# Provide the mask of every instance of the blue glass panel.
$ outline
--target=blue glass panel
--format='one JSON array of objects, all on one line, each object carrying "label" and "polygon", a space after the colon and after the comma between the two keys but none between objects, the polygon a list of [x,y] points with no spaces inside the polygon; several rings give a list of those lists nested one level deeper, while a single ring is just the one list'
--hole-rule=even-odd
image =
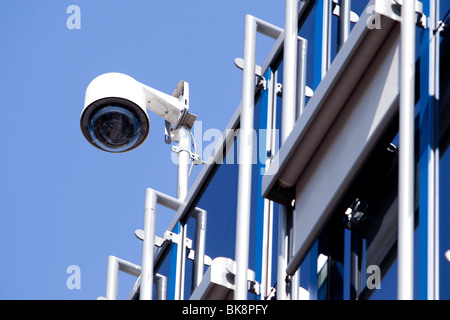
[{"label": "blue glass panel", "polygon": [[[224,164],[218,166],[217,170],[197,205],[208,212],[205,253],[213,259],[217,257],[226,257],[234,259],[235,241],[235,231],[236,217],[237,195],[238,165],[225,162]],[[238,153],[235,142],[232,147],[235,155]]]},{"label": "blue glass panel", "polygon": [[[428,258],[428,224],[430,192],[428,187],[430,181],[433,177],[430,173],[429,167],[434,164],[432,156],[435,148],[435,119],[433,99],[429,94],[429,65],[430,61],[429,52],[429,30],[419,29],[416,33],[416,54],[418,58],[417,68],[419,77],[417,80],[419,97],[419,106],[420,110],[419,125],[419,188],[419,225],[420,241],[418,245],[418,255],[420,258],[416,265],[420,272],[420,276],[416,285],[419,290],[419,299],[426,300],[428,296]],[[423,11],[426,16],[430,14],[429,1],[425,1]]]},{"label": "blue glass panel", "polygon": [[[262,135],[266,132],[258,130],[262,127],[262,129],[266,129],[267,113],[267,103],[266,94],[268,93],[263,90],[255,105],[254,114],[254,126],[256,133],[256,140],[254,140],[254,153],[253,158],[255,159],[252,168],[252,181],[251,204],[250,236],[249,249],[249,269],[254,270],[256,275],[260,274],[261,266],[261,262],[260,257],[257,253],[257,248],[261,246],[261,243],[256,242],[262,240],[262,230],[258,228],[257,217],[261,218],[261,214],[263,214],[264,206],[260,206],[263,199],[260,194],[260,181],[262,176],[260,171],[262,167],[261,162],[265,163],[266,155],[264,152],[265,148],[265,136]],[[254,294],[248,294],[248,300],[254,300],[258,297]],[[264,113],[261,109],[263,105],[264,100]],[[259,282],[261,279],[255,279]]]},{"label": "blue glass panel", "polygon": [[[168,297],[169,300],[175,300],[176,282],[177,268],[178,252],[178,248],[179,244],[172,244],[170,250],[169,256],[170,262],[170,272],[167,285]],[[179,221],[174,229],[174,233],[179,234],[180,234],[181,230],[181,225]]]},{"label": "blue glass panel", "polygon": [[322,69],[326,67],[323,64],[324,56],[325,54],[323,45],[324,13],[324,9],[325,1],[329,0],[317,0],[316,2],[314,14],[314,47],[313,51],[314,57],[313,85],[314,92],[322,80],[324,75]]},{"label": "blue glass panel", "polygon": [[[168,252],[167,256],[163,259],[162,263],[157,267],[156,272],[157,273],[167,278],[167,288],[173,287],[173,283],[171,284],[170,274],[171,270],[171,265],[170,252],[173,250],[172,245],[170,245],[167,251]],[[153,286],[153,295],[152,299],[155,299],[156,289],[154,284]],[[166,297],[169,298],[169,296]]]},{"label": "blue glass panel", "polygon": [[[188,299],[192,293],[192,283],[193,279],[194,265],[193,261],[186,257],[185,264],[185,272],[184,295],[184,299]],[[195,245],[196,225],[197,225],[195,217],[190,217],[187,222],[185,226],[186,230],[186,237],[192,240],[192,249],[195,250]],[[188,254],[188,249],[185,253]],[[203,271],[205,271],[205,267]]]},{"label": "blue glass panel", "polygon": [[[281,138],[282,108],[282,95],[277,95],[275,103],[275,115],[276,119],[275,123],[276,129],[280,130],[280,134],[278,136],[279,140],[278,142],[278,146],[281,146]],[[275,77],[276,75],[276,82],[281,84],[282,86],[283,82],[283,62],[282,60],[276,68]],[[275,150],[275,153],[279,151]]]},{"label": "blue glass panel", "polygon": [[437,20],[444,20],[445,17],[445,21],[448,18],[450,9],[450,1],[446,0],[441,0],[439,6],[439,19]]},{"label": "blue glass panel", "polygon": [[368,3],[369,3],[369,0],[355,0],[351,1],[351,11],[355,12],[355,13],[360,17],[366,8]]},{"label": "blue glass panel", "polygon": [[[263,131],[258,131],[258,149],[259,153],[258,157],[257,166],[254,166],[253,175],[255,176],[256,188],[252,189],[257,191],[253,195],[255,199],[256,214],[256,229],[255,252],[255,277],[256,281],[261,282],[262,272],[263,244],[264,222],[264,211],[265,203],[264,198],[261,197],[261,191],[262,179],[265,169],[265,162],[267,158],[267,153],[262,153],[265,149],[267,138]],[[255,121],[258,120],[254,125],[258,129],[263,130],[267,129],[267,113],[269,102],[269,94],[268,90],[261,91],[261,105],[259,114],[261,114],[257,120],[255,116]],[[267,81],[271,81],[272,72],[270,68],[269,69],[264,76]]]},{"label": "blue glass panel", "polygon": [[273,203],[273,207],[272,236],[272,267],[271,282],[271,286],[274,287],[276,286],[277,278],[277,266],[278,258],[277,260],[278,248],[278,228],[279,222],[278,224],[279,214],[279,204],[275,203]]},{"label": "blue glass panel", "polygon": [[[337,54],[340,39],[339,38],[339,17],[331,13],[331,18],[330,25],[331,23],[330,30],[329,40],[330,42],[330,66]],[[332,12],[332,7],[331,10]]]},{"label": "blue glass panel", "polygon": [[[448,190],[450,190],[450,151],[447,144],[446,152],[442,156],[440,160],[440,173],[439,177],[440,181],[440,199],[439,208],[440,212],[439,231],[440,235],[439,240],[439,276],[440,300],[450,300],[450,262],[448,259],[448,250],[450,250],[450,198],[448,195]],[[450,107],[448,104],[446,108]]]},{"label": "blue glass panel", "polygon": [[[306,85],[314,90],[314,77],[315,47],[315,21],[314,23],[316,9],[316,5],[310,4],[308,10],[306,13],[306,17],[300,21],[299,30],[299,36],[307,40],[308,44],[306,69]],[[310,98],[306,98],[305,104],[306,106]],[[280,68],[277,69],[280,70]]]},{"label": "blue glass panel", "polygon": [[[235,142],[226,150],[227,154],[222,164],[216,166],[215,173],[211,174],[211,179],[205,188],[196,206],[208,212],[207,222],[205,246],[205,254],[212,259],[219,257],[226,257],[234,260],[235,256],[236,220],[237,198],[237,186],[239,169],[238,162],[238,155],[237,140],[235,137]],[[254,160],[252,180],[252,196],[249,259],[249,268],[255,271],[256,212],[257,183],[258,173],[259,150],[254,148]],[[192,263],[188,261],[186,265],[185,293],[187,298],[190,293],[190,289],[192,268]],[[260,99],[257,99],[254,111],[255,115],[254,124],[255,128],[259,129],[260,107]],[[190,221],[188,224],[188,236],[191,240],[195,238],[195,222]],[[257,133],[254,143],[255,147],[257,147],[259,143],[259,137]]]},{"label": "blue glass panel", "polygon": [[[337,15],[331,14],[331,21],[330,44],[330,62],[332,63],[338,52],[339,42],[340,42],[339,35],[340,29],[339,25],[340,17],[340,12],[338,17]],[[366,7],[369,1],[367,0],[355,1],[351,1],[351,6],[350,10],[355,13],[360,17],[362,13],[366,10]],[[350,33],[356,23],[350,22]],[[331,9],[332,13],[335,5],[333,4]]]},{"label": "blue glass panel", "polygon": [[373,293],[370,298],[372,300],[397,300],[397,268],[398,270],[397,262],[397,258],[393,263],[387,271],[381,280],[381,289],[373,290]]}]

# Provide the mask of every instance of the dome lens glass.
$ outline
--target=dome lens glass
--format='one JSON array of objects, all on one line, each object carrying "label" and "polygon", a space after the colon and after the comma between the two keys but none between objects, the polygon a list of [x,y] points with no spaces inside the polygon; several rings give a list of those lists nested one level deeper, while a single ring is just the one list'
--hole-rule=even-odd
[{"label": "dome lens glass", "polygon": [[101,148],[107,151],[114,152],[122,152],[132,147],[136,142],[140,135],[141,127],[138,117],[128,109],[121,106],[117,106],[109,105],[99,110],[93,115],[89,124],[89,128],[90,134],[96,144]]}]

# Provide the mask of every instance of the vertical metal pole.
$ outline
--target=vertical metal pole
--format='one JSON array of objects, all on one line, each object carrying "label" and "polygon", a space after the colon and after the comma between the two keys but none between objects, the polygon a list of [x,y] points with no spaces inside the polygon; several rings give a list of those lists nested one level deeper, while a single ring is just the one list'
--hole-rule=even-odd
[{"label": "vertical metal pole", "polygon": [[297,52],[298,56],[297,63],[297,81],[296,85],[297,87],[296,98],[297,102],[296,103],[297,107],[296,116],[296,120],[302,115],[305,105],[306,80],[306,73],[307,51],[308,43],[306,39],[299,39],[298,42]]},{"label": "vertical metal pole", "polygon": [[109,257],[108,255],[107,273],[106,290],[106,299],[109,300],[117,300],[118,282],[119,263],[118,262],[116,258],[116,257],[110,255]]},{"label": "vertical metal pole", "polygon": [[[271,238],[269,232],[271,220],[271,202],[261,197],[257,199],[256,206],[256,230],[255,276],[255,280],[260,282],[260,299],[265,300],[268,294],[268,287],[270,284],[269,270],[270,270],[269,264],[272,262],[269,259],[270,254],[269,250],[271,242]],[[274,88],[273,73],[270,66],[264,76],[267,82],[267,90],[261,92],[261,105],[260,124],[259,128],[260,136],[259,148],[263,147],[260,142],[265,140],[264,146],[266,151],[273,150],[272,145],[272,141],[273,103]],[[258,167],[258,175],[257,194],[261,194],[262,175],[266,172],[267,168],[270,164],[270,158],[266,156],[259,158]],[[266,131],[263,135],[261,130]],[[260,268],[258,265],[260,262]]]},{"label": "vertical metal pole", "polygon": [[[286,0],[285,9],[285,23],[283,69],[283,89],[282,110],[281,141],[282,145],[291,132],[294,126],[296,118],[296,96],[297,64],[297,48],[298,26],[298,0]],[[286,271],[288,259],[288,241],[287,218],[288,213],[286,207],[280,205],[279,216],[279,226],[277,278],[277,299],[282,300],[287,299],[286,286]]]},{"label": "vertical metal pole", "polygon": [[155,293],[155,300],[167,300],[167,277],[159,274],[156,274],[155,277],[156,292]]},{"label": "vertical metal pole", "polygon": [[202,279],[203,275],[204,266],[205,244],[206,231],[207,211],[201,210],[197,213],[196,220],[196,224],[195,247],[195,252],[193,276],[192,287],[192,292],[199,285]]},{"label": "vertical metal pole", "polygon": [[184,285],[185,267],[186,247],[185,242],[186,244],[186,233],[187,229],[185,224],[180,223],[180,228],[179,237],[180,241],[177,245],[177,256],[175,282],[176,283],[175,290],[175,300],[184,300]]},{"label": "vertical metal pole", "polygon": [[184,201],[188,193],[189,179],[190,152],[191,150],[190,130],[187,126],[182,126],[178,129],[179,141],[178,146],[179,150],[178,155],[178,175],[177,198],[180,200]]},{"label": "vertical metal pole", "polygon": [[142,265],[141,278],[140,299],[143,300],[151,300],[152,298],[153,283],[154,263],[154,243],[155,235],[156,213],[157,196],[153,190],[147,187],[145,197],[144,222],[144,234],[142,254]]},{"label": "vertical metal pole", "polygon": [[361,289],[361,259],[362,255],[361,244],[361,240],[358,234],[354,231],[352,231],[350,236],[351,240],[350,248],[351,246],[350,256],[351,254],[350,263],[350,300],[358,300]]},{"label": "vertical metal pole", "polygon": [[430,179],[429,191],[428,226],[428,246],[427,250],[428,254],[427,262],[428,266],[427,268],[428,272],[427,281],[428,285],[427,290],[428,299],[433,300],[439,300],[439,157],[439,93],[440,61],[439,59],[440,45],[439,33],[434,35],[434,31],[438,27],[440,2],[436,0],[430,0],[430,35],[431,39],[430,46],[430,58],[429,73],[430,81],[429,92],[431,107],[432,118],[431,125],[432,135],[432,144],[431,156],[429,161]]},{"label": "vertical metal pole", "polygon": [[[189,188],[189,173],[191,146],[190,128],[186,126],[181,126],[177,129],[178,133],[178,169],[177,192],[177,198],[182,201],[185,201]],[[177,246],[177,257],[175,283],[175,299],[183,299],[184,291],[185,254],[186,250],[185,242],[186,238],[186,226],[180,223],[180,242]],[[189,106],[189,84],[185,81],[184,84],[182,98],[187,106]]]},{"label": "vertical metal pole", "polygon": [[[178,163],[177,198],[182,201],[185,201],[189,188],[189,176],[190,156],[191,146],[190,129],[185,126],[181,126],[178,130],[179,143],[178,144],[179,151],[178,152]],[[185,248],[186,229],[185,225],[180,225],[180,243],[178,244],[177,257],[176,277],[175,294],[175,299],[183,299],[184,275],[184,262],[186,247]],[[186,99],[186,104],[188,104],[189,95],[187,82],[185,85],[183,92],[183,98]]]},{"label": "vertical metal pole", "polygon": [[[290,300],[298,300],[299,298],[300,276],[300,270],[298,270],[291,276],[290,281]],[[290,224],[288,221],[289,243],[289,257],[291,258],[294,254],[294,231],[292,227],[292,221],[290,221]]]},{"label": "vertical metal pole", "polygon": [[249,243],[251,196],[252,161],[253,151],[253,128],[254,106],[255,71],[257,23],[252,15],[245,15],[245,22],[244,47],[244,63],[240,123],[239,164],[238,193],[237,202],[236,245],[235,249],[236,269],[234,300],[247,300],[247,279],[248,261]]},{"label": "vertical metal pole", "polygon": [[350,32],[350,20],[351,4],[351,0],[340,0],[339,5],[340,3],[339,20],[339,49],[342,48],[342,47],[347,40],[348,36]]},{"label": "vertical metal pole", "polygon": [[286,0],[285,9],[285,24],[283,58],[283,76],[282,111],[282,115],[281,138],[283,143],[293,129],[296,119],[296,93],[297,71],[297,61],[298,57],[297,53],[298,37],[298,0]]},{"label": "vertical metal pole", "polygon": [[[306,78],[306,69],[307,47],[307,39],[297,39],[297,60],[296,83],[296,121],[302,114],[305,106]],[[291,300],[299,300],[300,273],[298,270],[291,278]],[[293,233],[291,233],[291,257],[293,254]]]},{"label": "vertical metal pole", "polygon": [[401,26],[401,51],[400,66],[401,80],[400,103],[399,151],[399,188],[398,193],[399,201],[398,224],[398,300],[413,300],[413,278],[414,262],[413,258],[414,250],[414,101],[415,79],[415,1],[403,1],[401,13],[402,17]]},{"label": "vertical metal pole", "polygon": [[262,265],[261,269],[260,298],[261,300],[265,300],[269,293],[271,274],[271,263],[272,241],[272,210],[273,204],[268,200],[264,198],[264,223],[263,227],[262,248],[262,259],[261,257]]},{"label": "vertical metal pole", "polygon": [[286,285],[286,279],[287,275],[286,273],[288,253],[288,241],[287,218],[288,212],[285,206],[280,205],[279,207],[278,246],[277,271],[277,300],[284,300],[287,298]]},{"label": "vertical metal pole", "polygon": [[331,22],[330,24],[331,16],[331,0],[321,0],[323,3],[323,16],[322,21],[323,25],[322,30],[322,61],[321,66],[322,80],[330,66],[331,61],[330,60],[330,53],[331,49],[330,42],[330,32]]}]

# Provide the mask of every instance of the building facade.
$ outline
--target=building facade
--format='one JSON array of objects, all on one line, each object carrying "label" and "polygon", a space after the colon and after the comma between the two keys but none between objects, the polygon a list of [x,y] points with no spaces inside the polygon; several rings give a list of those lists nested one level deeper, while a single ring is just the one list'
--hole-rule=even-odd
[{"label": "building facade", "polygon": [[[153,263],[151,299],[234,299],[268,300],[275,299],[310,300],[399,299],[406,290],[412,299],[450,299],[450,283],[450,196],[450,154],[447,150],[450,141],[449,36],[448,32],[450,3],[445,0],[423,0],[414,6],[414,42],[402,42],[405,0],[319,0],[287,1],[285,30],[254,17],[246,16],[244,57],[235,63],[243,69],[243,99],[216,146],[183,202],[160,194],[155,204],[173,208],[177,213],[164,235],[156,236]],[[404,91],[403,65],[405,53],[414,53],[415,68],[411,67],[414,80],[411,92],[414,98],[412,173],[412,237],[403,239],[402,232],[409,226],[399,219],[399,206],[405,191],[399,178],[399,171],[402,167],[401,108]],[[136,275],[137,281],[129,296],[130,300],[142,297],[142,268],[110,256],[108,268],[107,298],[113,299],[118,269]],[[262,66],[255,66],[254,54],[258,33],[277,40]],[[409,249],[409,263],[402,258]],[[411,277],[405,280],[403,276],[409,272]]]}]

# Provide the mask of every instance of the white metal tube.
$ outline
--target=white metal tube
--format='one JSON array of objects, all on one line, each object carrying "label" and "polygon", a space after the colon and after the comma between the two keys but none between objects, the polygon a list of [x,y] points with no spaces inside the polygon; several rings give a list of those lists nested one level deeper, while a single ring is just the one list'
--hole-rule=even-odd
[{"label": "white metal tube", "polygon": [[[181,126],[178,130],[178,170],[177,193],[178,200],[185,201],[189,188],[189,173],[190,161],[191,144],[190,129],[185,126]],[[186,226],[182,225],[180,227],[180,242],[178,245],[176,275],[175,295],[175,299],[183,299],[184,278],[185,254],[186,249],[185,245],[186,231]],[[184,92],[185,98],[188,99],[188,92]],[[184,90],[188,90],[187,86]]]},{"label": "white metal tube", "polygon": [[130,262],[116,257],[117,262],[118,260],[119,271],[121,271],[136,277],[139,277],[141,273],[141,267],[135,264]]},{"label": "white metal tube", "polygon": [[118,282],[119,270],[134,276],[138,277],[141,273],[141,267],[137,265],[122,259],[118,258],[114,256],[110,255],[108,258],[107,272],[106,295],[106,300],[117,300],[118,286]]},{"label": "white metal tube", "polygon": [[323,0],[323,16],[322,39],[322,52],[321,61],[322,59],[321,66],[321,79],[323,79],[330,65],[330,30],[331,22],[330,24],[331,16],[331,12],[330,8],[331,0]]},{"label": "white metal tube", "polygon": [[[189,189],[189,173],[191,145],[190,130],[187,126],[182,126],[177,129],[178,137],[178,163],[177,196],[178,200],[183,201],[185,200]],[[181,224],[180,237],[180,242],[178,244],[176,272],[175,283],[176,281],[175,290],[175,299],[179,300],[183,298],[184,274],[184,268],[185,246],[184,244],[186,231],[185,226]],[[186,99],[188,99],[188,92],[184,92]],[[186,86],[184,90],[188,89]]]},{"label": "white metal tube", "polygon": [[260,300],[265,300],[268,294],[268,288],[270,284],[270,267],[271,261],[270,257],[271,251],[271,229],[270,231],[271,223],[271,208],[272,206],[269,200],[265,199],[264,202],[264,211],[263,232],[262,243],[261,272],[260,295]]},{"label": "white metal tube", "polygon": [[257,27],[257,32],[272,38],[276,40],[279,36],[283,31],[284,30],[272,24],[258,18],[254,17],[252,18],[256,21]]},{"label": "white metal tube", "polygon": [[257,24],[253,16],[246,14],[245,19],[244,50],[244,60],[241,111],[240,120],[239,167],[237,209],[235,254],[236,266],[235,288],[234,297],[235,300],[247,300],[247,275],[248,265],[249,243],[251,196],[252,163],[253,149],[253,128],[254,106],[255,73],[256,53],[256,42]]},{"label": "white metal tube", "polygon": [[285,206],[280,205],[279,210],[278,243],[277,273],[277,300],[284,300],[287,298],[286,285],[286,273],[288,253],[288,243],[287,220],[287,210]]},{"label": "white metal tube", "polygon": [[398,223],[398,300],[413,300],[414,240],[414,101],[415,79],[415,1],[403,1],[401,13],[402,14],[401,29],[401,48],[400,69],[401,79],[400,102],[399,145],[399,185],[398,196],[399,200]]},{"label": "white metal tube", "polygon": [[258,31],[272,38],[277,38],[283,30],[271,24],[247,14],[245,20],[244,45],[244,59],[241,110],[240,118],[239,149],[239,157],[238,161],[239,165],[237,210],[236,229],[236,240],[235,249],[236,271],[234,299],[241,300],[247,299],[247,278],[249,247],[250,219],[251,197],[252,163],[253,157],[253,123],[255,100],[254,101],[255,85],[256,45],[256,36]]},{"label": "white metal tube", "polygon": [[108,255],[107,273],[106,290],[106,299],[109,300],[117,300],[118,281],[118,277],[119,265],[117,261],[116,257],[110,255],[109,257]]},{"label": "white metal tube", "polygon": [[178,130],[179,139],[178,148],[179,148],[178,155],[178,176],[177,197],[179,200],[184,201],[188,193],[189,179],[190,153],[191,149],[190,130],[188,127],[182,126]]},{"label": "white metal tube", "polygon": [[[260,292],[260,300],[266,300],[270,292],[271,286],[272,249],[273,241],[272,233],[273,229],[273,202],[267,199],[264,199],[264,215],[263,226],[262,249],[262,258]],[[269,89],[269,96],[267,110],[267,118],[266,127],[268,130],[266,137],[266,150],[276,150],[277,144],[275,148],[275,111],[275,107],[276,91],[275,89],[276,83],[274,74],[272,70],[272,75],[269,77],[267,85]],[[271,163],[272,158],[268,157],[265,160],[265,165],[266,171]]]},{"label": "white metal tube", "polygon": [[[435,133],[429,162],[428,211],[428,246],[427,251],[428,255],[428,259],[427,293],[428,300],[439,300],[439,220],[439,155],[438,140]],[[438,16],[440,1],[434,0],[430,2],[430,22],[429,31],[431,39],[429,49],[430,62],[429,69],[429,94],[432,98],[433,130],[436,132],[438,125],[438,116],[439,112],[438,108],[439,94],[439,49],[440,43],[439,34],[433,34],[438,26],[439,17]]]},{"label": "white metal tube", "polygon": [[[298,0],[286,0],[285,5],[285,23],[284,46],[283,79],[282,121],[281,128],[281,143],[282,145],[291,132],[295,124],[297,110],[296,109],[296,101],[297,64],[298,54],[297,50],[298,34]],[[279,216],[279,225],[277,279],[277,299],[282,300],[287,299],[286,284],[286,271],[288,260],[288,241],[287,218],[287,209],[280,205]]]},{"label": "white metal tube", "polygon": [[281,137],[282,144],[293,129],[296,119],[296,93],[297,71],[298,19],[298,0],[286,0],[285,11],[285,24],[283,60],[283,81],[282,104],[282,114]]},{"label": "white metal tube", "polygon": [[347,40],[348,36],[350,32],[350,20],[351,4],[351,0],[340,0],[339,5],[340,3],[339,20],[339,49],[342,47]]},{"label": "white metal tube", "polygon": [[185,267],[186,247],[185,242],[186,244],[186,225],[180,223],[179,236],[179,242],[176,247],[177,249],[176,272],[175,279],[175,287],[174,300],[183,300],[184,296],[184,281]]},{"label": "white metal tube", "polygon": [[175,198],[167,195],[163,193],[153,190],[156,196],[157,200],[157,204],[161,205],[167,208],[177,211],[183,203],[183,202],[178,199]]},{"label": "white metal tube", "polygon": [[350,262],[350,300],[358,300],[361,289],[361,259],[362,255],[361,250],[361,240],[356,232],[352,232],[350,236],[351,237],[350,242],[351,242],[350,246],[351,250],[350,255],[351,255]]},{"label": "white metal tube", "polygon": [[156,289],[155,296],[155,300],[167,300],[167,277],[159,274],[155,274],[155,281]]},{"label": "white metal tube", "polygon": [[296,120],[302,115],[305,105],[306,80],[306,73],[307,49],[308,43],[306,39],[299,38],[297,42],[298,42],[297,52],[298,56],[297,63],[297,82],[296,87],[297,85],[296,100],[297,100],[296,105]]},{"label": "white metal tube", "polygon": [[199,285],[201,281],[203,276],[204,264],[205,246],[206,230],[207,212],[203,210],[199,210],[196,216],[196,226],[195,247],[194,270],[192,285],[192,293],[195,288]]},{"label": "white metal tube", "polygon": [[144,235],[142,253],[142,266],[141,277],[140,300],[151,300],[152,298],[154,263],[154,243],[155,235],[156,213],[157,196],[153,190],[147,187],[145,198],[144,221]]}]

